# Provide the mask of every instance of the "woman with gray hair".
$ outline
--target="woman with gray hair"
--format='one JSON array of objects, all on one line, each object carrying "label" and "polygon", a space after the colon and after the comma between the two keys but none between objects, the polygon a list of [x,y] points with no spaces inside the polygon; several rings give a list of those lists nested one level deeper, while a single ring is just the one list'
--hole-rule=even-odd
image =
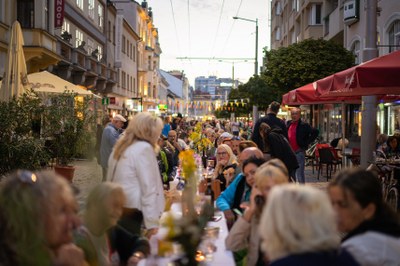
[{"label": "woman with gray hair", "polygon": [[298,266],[337,265],[343,266],[358,265],[350,254],[345,250],[340,250],[340,240],[338,232],[335,225],[335,215],[331,204],[327,195],[322,191],[309,186],[301,186],[290,184],[278,186],[273,188],[269,195],[267,204],[263,211],[261,221],[260,231],[263,242],[262,246],[268,257],[271,266],[289,266],[294,265]]},{"label": "woman with gray hair", "polygon": [[[157,143],[163,127],[163,124],[160,118],[153,116],[147,112],[142,112],[133,117],[123,135],[117,142],[108,162],[108,180],[120,184],[124,191],[127,198],[124,208],[124,212],[123,217],[132,215],[132,213],[143,213],[144,224],[147,231],[147,237],[149,237],[157,232],[160,217],[164,209],[165,203],[163,189],[156,157],[159,148]],[[139,232],[131,232],[135,234]]]}]

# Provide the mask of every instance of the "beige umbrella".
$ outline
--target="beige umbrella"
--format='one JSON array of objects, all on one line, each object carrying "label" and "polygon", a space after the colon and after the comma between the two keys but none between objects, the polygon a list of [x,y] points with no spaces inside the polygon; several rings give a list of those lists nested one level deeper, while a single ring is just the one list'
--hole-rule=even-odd
[{"label": "beige umbrella", "polygon": [[29,74],[28,77],[31,86],[34,91],[40,93],[62,93],[66,91],[73,93],[77,93],[79,95],[92,95],[92,92],[84,89],[79,86],[65,80],[47,71],[38,72]]},{"label": "beige umbrella", "polygon": [[17,97],[24,93],[29,87],[29,84],[27,78],[27,70],[25,58],[23,48],[24,43],[23,38],[21,27],[18,21],[15,21],[12,26],[11,31],[11,35],[9,41],[7,56],[5,63],[5,72],[3,78],[2,84],[0,90],[0,100],[5,101],[9,101],[13,96]]}]

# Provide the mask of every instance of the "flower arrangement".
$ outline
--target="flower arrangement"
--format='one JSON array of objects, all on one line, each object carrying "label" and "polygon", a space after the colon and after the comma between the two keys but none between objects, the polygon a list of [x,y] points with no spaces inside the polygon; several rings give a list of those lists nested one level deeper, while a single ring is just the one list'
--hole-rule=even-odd
[{"label": "flower arrangement", "polygon": [[199,263],[196,259],[197,250],[202,238],[203,233],[208,221],[213,216],[213,209],[211,205],[204,204],[199,216],[196,212],[194,206],[196,186],[197,181],[195,176],[197,168],[195,161],[194,153],[193,149],[180,152],[179,157],[182,170],[182,174],[186,182],[185,188],[182,195],[182,210],[183,216],[179,219],[174,219],[173,215],[170,215],[167,219],[168,234],[166,240],[176,242],[180,244],[184,252],[184,256],[177,261],[177,265],[196,265]]},{"label": "flower arrangement", "polygon": [[193,142],[193,146],[196,150],[198,153],[205,151],[210,148],[211,148],[213,144],[211,142],[204,133],[203,130],[203,123],[199,123],[201,122],[197,123],[189,137]]}]

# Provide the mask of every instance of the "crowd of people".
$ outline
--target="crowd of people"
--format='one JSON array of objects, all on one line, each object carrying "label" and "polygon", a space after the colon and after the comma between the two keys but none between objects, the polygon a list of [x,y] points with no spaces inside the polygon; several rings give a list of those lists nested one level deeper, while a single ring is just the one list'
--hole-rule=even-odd
[{"label": "crowd of people", "polygon": [[[200,162],[199,168],[204,170],[212,179],[216,206],[225,216],[229,232],[225,241],[227,249],[233,252],[237,265],[400,265],[400,221],[398,215],[384,202],[379,181],[373,172],[360,169],[344,169],[330,182],[326,192],[304,184],[304,154],[309,145],[318,135],[318,131],[300,119],[300,109],[294,107],[291,111],[292,120],[287,123],[277,117],[280,103],[272,102],[265,117],[255,123],[253,131],[249,132],[250,125],[239,121],[231,122],[214,120],[203,122],[188,120],[179,114],[170,121],[170,117],[159,118],[145,112],[139,113],[128,121],[122,115],[115,115],[99,134],[99,146],[98,161],[103,170],[102,182],[88,194],[84,208],[80,215],[75,196],[78,191],[61,177],[47,171],[33,172],[22,170],[9,174],[0,184],[0,265],[105,265],[135,265],[152,253],[148,240],[158,233],[161,216],[165,209],[167,191],[176,188],[170,186],[176,178],[180,178],[179,152],[188,149],[194,149],[202,159],[207,159],[208,163]],[[200,132],[202,149],[193,136]]]}]

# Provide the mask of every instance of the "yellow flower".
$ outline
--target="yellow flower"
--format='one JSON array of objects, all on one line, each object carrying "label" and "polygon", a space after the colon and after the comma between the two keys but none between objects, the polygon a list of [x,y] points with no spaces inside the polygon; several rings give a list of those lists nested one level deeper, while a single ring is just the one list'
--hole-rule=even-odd
[{"label": "yellow flower", "polygon": [[181,151],[179,154],[179,159],[181,163],[183,176],[186,179],[191,179],[195,172],[197,167],[196,166],[194,156],[194,151],[192,150],[184,150],[186,151]]}]

